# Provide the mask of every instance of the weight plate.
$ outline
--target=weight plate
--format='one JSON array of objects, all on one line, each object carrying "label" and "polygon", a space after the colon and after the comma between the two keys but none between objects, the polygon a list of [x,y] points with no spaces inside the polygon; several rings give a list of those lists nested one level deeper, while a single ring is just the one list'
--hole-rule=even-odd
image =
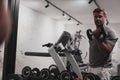
[{"label": "weight plate", "polygon": [[50,73],[49,69],[45,68],[44,67],[41,71],[41,73],[40,77],[44,80],[49,79],[50,75]]},{"label": "weight plate", "polygon": [[83,78],[83,80],[100,80],[100,78],[96,75],[92,73],[86,73]]},{"label": "weight plate", "polygon": [[29,66],[25,66],[22,70],[22,76],[25,78],[30,77],[31,73],[31,68]]},{"label": "weight plate", "polygon": [[37,68],[33,68],[31,72],[32,76],[35,77],[39,77],[40,75],[40,70]]},{"label": "weight plate", "polygon": [[71,80],[72,78],[72,76],[70,72],[66,70],[64,71],[62,71],[60,75],[60,80]]}]

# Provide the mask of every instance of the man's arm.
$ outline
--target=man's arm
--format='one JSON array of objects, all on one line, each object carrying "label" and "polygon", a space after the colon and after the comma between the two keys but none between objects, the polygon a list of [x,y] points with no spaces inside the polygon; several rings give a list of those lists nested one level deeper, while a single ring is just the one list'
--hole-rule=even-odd
[{"label": "man's arm", "polygon": [[106,42],[102,42],[98,40],[96,40],[99,47],[102,52],[106,54],[104,55],[110,54],[113,49],[114,45],[110,45],[112,44]]},{"label": "man's arm", "polygon": [[99,32],[101,32],[100,29],[96,29],[98,30],[94,31],[94,35],[99,48],[100,48],[101,52],[104,53],[106,54],[104,55],[110,54],[113,49],[115,44],[117,40],[117,39],[113,31],[109,30],[110,32],[109,36],[110,34],[110,38],[105,39],[105,41],[102,41],[100,38],[101,33]]},{"label": "man's arm", "polygon": [[7,37],[10,31],[10,18],[9,14],[6,9],[5,7],[4,0],[0,0],[0,46]]}]

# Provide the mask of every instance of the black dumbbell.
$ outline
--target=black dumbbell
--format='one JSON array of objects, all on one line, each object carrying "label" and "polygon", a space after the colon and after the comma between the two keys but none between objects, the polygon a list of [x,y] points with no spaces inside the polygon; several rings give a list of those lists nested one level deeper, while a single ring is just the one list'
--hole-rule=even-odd
[{"label": "black dumbbell", "polygon": [[[88,29],[86,33],[87,33],[87,36],[89,40],[92,40],[93,38],[94,33],[93,33],[91,29]],[[104,30],[103,29],[102,27],[101,34],[103,36],[100,36],[101,41],[104,41],[106,36],[106,34]]]},{"label": "black dumbbell", "polygon": [[83,77],[83,80],[101,80],[100,77],[92,73],[85,73]]},{"label": "black dumbbell", "polygon": [[61,80],[73,80],[72,77],[72,75],[70,71],[65,70],[61,72],[59,78]]},{"label": "black dumbbell", "polygon": [[41,80],[48,80],[50,77],[50,73],[49,69],[45,68],[44,67],[41,71],[41,72],[40,76]]},{"label": "black dumbbell", "polygon": [[25,66],[22,70],[22,76],[25,78],[27,78],[31,76],[31,68],[29,66]]},{"label": "black dumbbell", "polygon": [[31,71],[31,76],[36,79],[38,79],[39,78],[41,73],[39,69],[37,68],[33,68]]},{"label": "black dumbbell", "polygon": [[49,66],[50,73],[50,77],[53,79],[58,79],[60,74],[60,72],[58,68],[55,64],[53,64]]},{"label": "black dumbbell", "polygon": [[89,40],[92,40],[93,38],[93,33],[91,29],[88,29],[86,33],[87,33],[87,36]]}]

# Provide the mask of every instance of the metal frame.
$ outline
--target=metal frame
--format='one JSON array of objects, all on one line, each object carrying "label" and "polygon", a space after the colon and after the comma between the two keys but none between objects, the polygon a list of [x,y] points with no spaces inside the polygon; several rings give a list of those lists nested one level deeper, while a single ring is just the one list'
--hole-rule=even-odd
[{"label": "metal frame", "polygon": [[2,80],[7,80],[8,75],[10,74],[14,74],[15,70],[15,65],[16,57],[16,53],[17,39],[17,34],[18,24],[18,20],[19,6],[19,2],[20,4],[19,0],[8,0],[8,7],[10,11],[11,17],[12,26],[11,24],[12,30],[8,40],[5,42],[4,56],[3,71],[3,75]]}]

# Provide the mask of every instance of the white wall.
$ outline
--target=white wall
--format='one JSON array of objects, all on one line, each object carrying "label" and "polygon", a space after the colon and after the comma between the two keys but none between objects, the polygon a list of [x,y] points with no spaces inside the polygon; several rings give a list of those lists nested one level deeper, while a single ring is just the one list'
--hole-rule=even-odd
[{"label": "white wall", "polygon": [[64,24],[62,24],[62,23],[50,18],[47,16],[41,13],[38,13],[38,12],[31,9],[23,5],[20,5],[19,17],[18,32],[17,50],[16,65],[16,73],[20,73],[21,72],[23,67],[28,66],[32,67],[30,68],[38,67],[39,69],[46,68],[50,65],[54,63],[53,59],[50,57],[36,57],[26,56],[25,57],[24,52],[47,52],[48,48],[46,48],[42,47],[43,44],[50,43],[48,42],[55,43],[58,39],[58,38],[62,33],[64,30]]}]

